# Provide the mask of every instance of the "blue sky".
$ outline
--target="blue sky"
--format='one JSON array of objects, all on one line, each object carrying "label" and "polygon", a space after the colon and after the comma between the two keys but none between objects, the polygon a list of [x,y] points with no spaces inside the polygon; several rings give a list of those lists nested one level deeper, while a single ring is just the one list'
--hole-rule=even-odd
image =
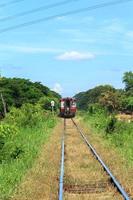
[{"label": "blue sky", "polygon": [[[94,10],[74,15],[58,17],[54,19],[30,26],[21,28],[0,34],[0,66],[3,76],[10,77],[22,77],[27,78],[33,81],[39,81],[56,91],[58,91],[64,96],[72,96],[78,92],[86,90],[100,84],[110,84],[118,88],[123,87],[122,80],[123,73],[126,71],[133,71],[133,11],[133,1],[129,1],[129,2],[117,5]],[[66,5],[50,9],[12,20],[4,22],[0,21],[0,29],[15,25],[32,20],[58,14],[69,11],[86,7],[105,2],[110,2],[110,0],[75,0]],[[51,0],[47,1],[41,0],[36,1],[32,0],[23,0],[25,1],[0,8],[0,18],[2,18],[24,11],[36,8],[41,6],[59,2],[59,0]],[[9,2],[3,0],[0,3]]]}]

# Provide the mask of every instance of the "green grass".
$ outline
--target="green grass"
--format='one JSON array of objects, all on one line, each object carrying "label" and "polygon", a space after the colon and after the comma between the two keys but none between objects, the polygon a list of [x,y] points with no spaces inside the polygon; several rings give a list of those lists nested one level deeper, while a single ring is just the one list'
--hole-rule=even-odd
[{"label": "green grass", "polygon": [[90,126],[93,131],[93,133],[98,134],[106,144],[118,150],[122,157],[124,157],[126,160],[128,165],[133,166],[133,122],[129,123],[127,122],[117,121],[116,119],[116,122],[114,126],[114,130],[107,133],[106,130],[110,120],[110,116],[107,115],[103,112],[99,113],[96,113],[92,114],[86,113],[88,114],[82,114],[83,119],[84,117],[84,122]]},{"label": "green grass", "polygon": [[47,118],[46,118],[40,123],[39,123],[34,127],[20,128],[20,133],[14,137],[13,143],[20,148],[21,152],[20,154],[17,158],[5,161],[0,164],[0,200],[4,200],[9,199],[9,198],[18,184],[20,183],[27,171],[27,170],[31,168],[40,151],[43,144],[47,142],[52,132],[52,128],[54,127],[56,123],[56,119],[51,116]]}]

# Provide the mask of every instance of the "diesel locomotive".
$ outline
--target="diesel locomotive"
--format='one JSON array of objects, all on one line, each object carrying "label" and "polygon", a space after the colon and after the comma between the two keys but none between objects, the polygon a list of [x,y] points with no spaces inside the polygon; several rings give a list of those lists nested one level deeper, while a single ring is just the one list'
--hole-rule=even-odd
[{"label": "diesel locomotive", "polygon": [[66,98],[62,98],[60,101],[60,117],[65,118],[71,118],[75,117],[76,111],[77,110],[76,105],[76,99],[68,97]]}]

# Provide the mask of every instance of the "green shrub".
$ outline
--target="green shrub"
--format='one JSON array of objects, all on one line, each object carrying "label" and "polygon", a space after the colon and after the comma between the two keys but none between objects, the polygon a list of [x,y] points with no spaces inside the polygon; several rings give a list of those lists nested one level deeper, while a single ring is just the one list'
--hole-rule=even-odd
[{"label": "green shrub", "polygon": [[43,115],[43,114],[39,106],[35,106],[31,104],[26,104],[22,106],[21,111],[23,113],[23,117],[21,122],[21,126],[25,127],[29,126],[32,127],[37,126],[38,122],[41,121],[42,121]]},{"label": "green shrub", "polygon": [[10,141],[6,142],[0,152],[0,159],[1,163],[4,162],[8,163],[12,160],[18,159],[20,156],[21,155],[24,153],[24,148],[21,146],[16,146],[18,145],[13,142],[13,141]]},{"label": "green shrub", "polygon": [[88,110],[89,114],[94,114],[101,113],[99,114],[104,113],[106,112],[104,108],[103,107],[102,108],[100,104],[96,103],[94,104],[89,104],[88,106]]},{"label": "green shrub", "polygon": [[116,123],[117,121],[116,117],[112,116],[110,116],[107,124],[106,125],[105,131],[108,135],[108,133],[113,133],[116,127]]},{"label": "green shrub", "polygon": [[0,137],[7,139],[10,138],[10,139],[14,137],[14,136],[18,134],[18,130],[16,126],[14,125],[10,125],[3,123],[1,124],[0,125]]},{"label": "green shrub", "polygon": [[12,125],[4,124],[5,123],[1,124],[0,125],[0,162],[4,161],[5,160],[9,160],[9,158],[11,154],[11,152],[12,154],[14,150],[12,149],[16,146],[15,145],[13,142],[14,137],[18,134],[18,130],[16,126]]},{"label": "green shrub", "polygon": [[36,126],[40,122],[42,122],[44,116],[44,112],[43,114],[41,107],[39,105],[25,104],[20,108],[22,109],[12,108],[10,112],[7,116],[5,120],[8,124],[14,124],[19,127],[32,127]]}]

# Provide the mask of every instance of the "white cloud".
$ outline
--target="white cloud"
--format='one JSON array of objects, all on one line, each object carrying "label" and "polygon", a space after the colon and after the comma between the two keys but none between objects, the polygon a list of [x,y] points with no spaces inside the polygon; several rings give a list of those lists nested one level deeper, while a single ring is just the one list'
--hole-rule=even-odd
[{"label": "white cloud", "polygon": [[88,60],[96,58],[94,57],[96,56],[92,53],[88,52],[84,53],[76,51],[69,51],[71,52],[66,52],[56,57],[57,60],[65,60],[67,61],[72,60],[76,60],[74,61],[78,60],[76,61],[81,60]]},{"label": "white cloud", "polygon": [[56,92],[61,94],[63,90],[62,86],[58,83],[55,83],[55,84],[52,90]]}]

